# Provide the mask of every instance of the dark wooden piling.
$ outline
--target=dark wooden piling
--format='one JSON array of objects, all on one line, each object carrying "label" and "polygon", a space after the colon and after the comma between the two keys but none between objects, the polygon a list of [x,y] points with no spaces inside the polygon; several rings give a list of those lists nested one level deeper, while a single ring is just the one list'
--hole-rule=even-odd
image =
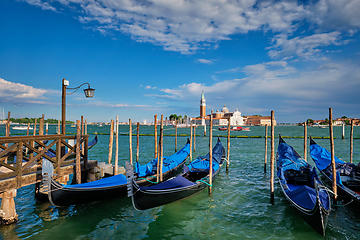
[{"label": "dark wooden piling", "polygon": [[132,147],[132,123],[130,118],[129,121],[129,150],[130,160],[130,164],[133,164],[133,160]]},{"label": "dark wooden piling", "polygon": [[268,134],[268,125],[265,125],[265,152],[264,167],[264,173],[266,173],[267,157],[267,150],[268,140],[267,142]]},{"label": "dark wooden piling", "polygon": [[76,183],[79,184],[81,183],[81,173],[80,152],[81,131],[81,127],[80,120],[77,120],[76,123],[77,127],[76,140],[76,172],[75,177],[76,175]]},{"label": "dark wooden piling", "polygon": [[[81,116],[81,135],[84,135],[84,129],[85,131],[84,126],[84,118],[85,117]],[[83,155],[84,153],[84,142],[81,143],[81,149]]]},{"label": "dark wooden piling", "polygon": [[307,161],[307,122],[304,122],[304,160]]},{"label": "dark wooden piling", "polygon": [[210,166],[209,173],[209,194],[213,193],[212,192],[212,161],[212,139],[213,131],[212,133],[213,125],[213,116],[211,113],[210,118],[210,126],[209,143],[209,168]]},{"label": "dark wooden piling", "polygon": [[154,117],[154,130],[155,146],[155,151],[154,158],[157,158],[158,154],[157,145],[157,114],[155,114]]},{"label": "dark wooden piling", "polygon": [[274,111],[271,111],[271,160],[271,165],[270,182],[270,191],[271,189],[270,198],[271,204],[274,204],[274,173],[275,155],[274,148],[275,144],[274,133]]},{"label": "dark wooden piling", "polygon": [[[58,120],[58,122],[57,133],[60,134],[60,120]],[[35,120],[36,122],[36,119]],[[34,127],[34,129],[35,129],[35,128]]]},{"label": "dark wooden piling", "polygon": [[334,144],[333,131],[332,114],[332,108],[329,108],[329,121],[330,139],[331,157],[332,172],[333,182],[332,186],[333,188],[334,196],[334,200],[338,199],[337,198],[337,186],[336,177],[337,179],[335,160]]},{"label": "dark wooden piling", "polygon": [[354,122],[355,121],[351,120],[351,124],[350,139],[350,161],[352,164],[353,160],[353,136]]},{"label": "dark wooden piling", "polygon": [[108,164],[111,164],[112,160],[113,143],[114,129],[114,121],[112,118],[110,124],[110,129],[109,144],[108,160]]},{"label": "dark wooden piling", "polygon": [[230,127],[231,125],[230,118],[228,118],[228,127],[227,131],[228,129],[227,134],[227,158],[226,171],[228,171],[230,162]]},{"label": "dark wooden piling", "polygon": [[137,147],[136,160],[138,163],[139,159],[139,135],[140,137],[139,132],[139,128],[140,124],[141,123],[137,122]]}]

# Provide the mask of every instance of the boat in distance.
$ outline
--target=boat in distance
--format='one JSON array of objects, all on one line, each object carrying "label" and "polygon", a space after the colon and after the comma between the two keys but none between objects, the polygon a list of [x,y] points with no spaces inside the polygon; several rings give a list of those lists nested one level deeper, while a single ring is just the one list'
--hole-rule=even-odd
[{"label": "boat in distance", "polygon": [[33,127],[29,127],[28,129],[28,126],[16,126],[12,127],[12,129],[17,130],[29,130],[27,129],[32,130],[33,130]]},{"label": "boat in distance", "polygon": [[[242,127],[236,126],[238,127],[232,127],[231,126],[230,131],[250,131],[250,127]],[[223,131],[225,131],[229,129],[226,127],[219,127],[218,130]]]},{"label": "boat in distance", "polygon": [[277,154],[277,174],[280,186],[284,195],[290,204],[307,223],[315,230],[322,235],[325,236],[325,232],[331,208],[331,202],[329,194],[318,177],[315,167],[313,169],[305,160],[301,158],[299,154],[279,136],[279,144]]},{"label": "boat in distance", "polygon": [[[344,161],[334,156],[336,169],[338,194],[342,199],[347,201],[346,205],[347,204],[357,204],[359,207],[360,201],[360,164],[356,165],[352,163]],[[310,137],[310,154],[317,167],[321,174],[325,177],[326,181],[332,184],[333,180],[332,174],[331,157],[331,153],[326,149],[320,146]]]},{"label": "boat in distance", "polygon": [[[128,196],[132,198],[132,203],[135,209],[140,210],[145,210],[167,204],[189,197],[198,193],[204,189],[209,185],[209,170],[210,168],[209,153],[205,156],[200,156],[190,163],[188,168],[186,165],[182,174],[161,183],[149,187],[139,186],[133,178],[131,165],[127,162],[126,166],[128,182]],[[225,150],[219,138],[217,143],[212,150],[213,166],[213,180],[217,176],[225,160]]]},{"label": "boat in distance", "polygon": [[[48,187],[48,197],[51,204],[57,206],[65,206],[102,200],[112,198],[126,196],[127,190],[127,180],[125,174],[120,174],[85,183],[69,185],[63,185],[55,181],[52,176],[52,170],[45,170],[45,174],[43,177],[45,180],[43,184]],[[164,180],[179,174],[182,170],[184,162],[185,163],[190,152],[190,145],[189,140],[182,149],[170,156],[163,158],[163,178]],[[149,186],[155,183],[156,179],[157,162],[157,158],[144,165],[145,166],[136,165],[136,183],[142,186]]]}]

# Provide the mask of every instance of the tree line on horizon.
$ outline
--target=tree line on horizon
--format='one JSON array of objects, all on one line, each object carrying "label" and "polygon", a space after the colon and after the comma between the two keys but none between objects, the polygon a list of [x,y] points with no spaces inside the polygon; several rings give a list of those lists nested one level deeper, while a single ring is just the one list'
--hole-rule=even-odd
[{"label": "tree line on horizon", "polygon": [[[39,123],[42,118],[41,117],[37,118],[32,118],[25,117],[23,118],[10,118],[10,122],[14,123],[25,124],[30,123],[34,123],[35,121],[35,119],[37,119],[37,123]],[[44,123],[53,124],[57,124],[58,122],[58,120],[56,119],[50,118],[52,119],[44,119]],[[67,120],[66,123],[67,124],[72,124],[75,122]]]}]

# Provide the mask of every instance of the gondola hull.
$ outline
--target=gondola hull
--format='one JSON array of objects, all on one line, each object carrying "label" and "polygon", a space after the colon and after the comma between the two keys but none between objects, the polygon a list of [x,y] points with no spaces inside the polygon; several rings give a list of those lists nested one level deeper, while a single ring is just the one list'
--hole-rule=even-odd
[{"label": "gondola hull", "polygon": [[[331,167],[328,172],[327,170],[331,163],[331,156],[329,152],[324,148],[320,146],[310,137],[310,154],[317,167],[320,172],[324,177],[329,185],[332,186],[333,180],[332,175],[332,171]],[[358,177],[355,177],[356,181],[359,185],[353,189],[354,186],[348,186],[346,181],[341,184],[337,183],[337,193],[340,199],[344,201],[346,205],[347,204],[353,204],[360,205],[360,191],[358,191],[360,186],[359,182]],[[335,156],[335,160],[336,164],[345,164],[345,162],[339,159]],[[344,177],[349,179],[354,178],[354,176],[348,177],[342,176],[341,177],[339,173],[340,178]]]},{"label": "gondola hull", "polygon": [[[189,168],[186,167],[185,171],[180,175],[156,185],[148,187],[141,187],[133,181],[132,171],[132,167],[130,164],[126,164],[126,168],[128,183],[128,196],[132,196],[132,202],[135,209],[140,210],[144,210],[156,207],[177,201],[194,195],[200,192],[208,186],[209,178],[210,164],[209,155],[204,156],[200,156],[190,163]],[[224,148],[221,143],[220,138],[212,151],[213,162],[212,160],[213,174],[212,179],[214,180],[218,174],[226,158],[224,154],[225,152]]]},{"label": "gondola hull", "polygon": [[284,195],[290,204],[307,223],[315,230],[322,235],[324,235],[328,220],[328,216],[331,210],[331,202],[329,194],[318,178],[315,168],[313,168],[304,160],[300,156],[292,147],[285,143],[281,136],[279,138],[279,144],[277,158],[277,171],[280,185]]},{"label": "gondola hull", "polygon": [[325,235],[325,231],[328,221],[328,216],[330,212],[330,209],[328,210],[324,208],[321,204],[318,196],[315,204],[313,209],[310,209],[304,208],[300,206],[295,202],[288,195],[284,189],[284,186],[283,186],[280,181],[280,185],[283,192],[286,198],[290,204],[303,219],[316,231],[321,235]]},{"label": "gondola hull", "polygon": [[[158,190],[141,190],[137,184],[133,182],[134,191],[135,193],[132,198],[132,202],[135,209],[140,210],[144,210],[164,205],[192,196],[200,192],[205,189],[208,185],[203,182],[197,182],[196,184],[186,187],[170,189]],[[222,164],[221,164],[220,168],[214,173],[213,181],[221,169]],[[206,182],[209,179],[207,178],[203,180]]]},{"label": "gondola hull", "polygon": [[[49,199],[52,204],[56,206],[65,206],[90,202],[103,200],[117,197],[121,197],[126,196],[127,190],[127,185],[126,180],[118,181],[122,183],[116,186],[93,188],[78,188],[74,187],[68,188],[63,187],[63,186],[55,181],[51,177],[51,185],[50,190],[48,194]],[[183,166],[187,159],[185,159],[178,166],[168,171],[163,174],[163,179],[167,180],[172,177],[177,175],[182,172]],[[151,176],[144,179],[139,180],[135,182],[141,186],[149,186],[153,184],[156,180],[156,176]],[[108,177],[113,178],[118,176]]]},{"label": "gondola hull", "polygon": [[[360,194],[356,192],[345,186],[341,185],[337,185],[338,194],[341,199],[345,201],[345,204],[360,204]],[[333,183],[332,177],[326,174],[325,171],[320,171],[321,175],[325,177],[326,181],[329,185],[330,186],[332,186],[332,181]]]}]

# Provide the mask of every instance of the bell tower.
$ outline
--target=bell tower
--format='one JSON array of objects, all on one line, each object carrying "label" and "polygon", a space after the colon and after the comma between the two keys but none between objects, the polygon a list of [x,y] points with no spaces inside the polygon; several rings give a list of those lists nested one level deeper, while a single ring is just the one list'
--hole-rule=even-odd
[{"label": "bell tower", "polygon": [[204,118],[206,115],[206,104],[203,91],[202,91],[200,103],[200,118]]}]

